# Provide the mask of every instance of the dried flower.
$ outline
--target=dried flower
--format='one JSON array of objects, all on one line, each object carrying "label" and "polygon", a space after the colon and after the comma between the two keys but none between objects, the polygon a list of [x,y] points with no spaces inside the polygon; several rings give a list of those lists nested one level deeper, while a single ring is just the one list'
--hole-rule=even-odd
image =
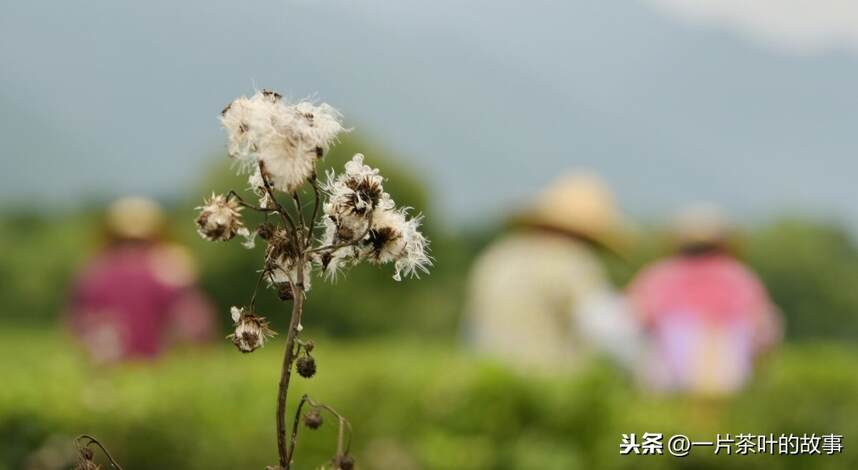
[{"label": "dried flower", "polygon": [[393,202],[388,194],[384,192],[383,183],[384,179],[380,174],[378,169],[371,168],[363,163],[364,155],[356,153],[350,161],[345,164],[345,171],[337,176],[332,170],[327,173],[327,179],[322,188],[328,196],[328,203],[325,208],[325,214],[337,218],[352,216],[359,219],[365,218],[374,210],[379,207],[389,209],[393,208]]},{"label": "dried flower", "polygon": [[275,230],[274,225],[268,222],[266,222],[259,225],[257,229],[257,233],[262,239],[267,241],[271,239],[274,234]]},{"label": "dried flower", "polygon": [[393,278],[398,281],[402,279],[402,275],[419,277],[420,272],[428,272],[428,267],[433,264],[428,254],[428,241],[418,229],[422,221],[422,215],[410,219],[406,216],[407,208],[396,210],[386,210],[376,211],[373,216],[372,225],[367,237],[362,243],[361,257],[367,259],[374,264],[394,263],[395,271]]},{"label": "dried flower", "polygon": [[322,157],[336,140],[339,134],[345,130],[341,123],[342,117],[340,112],[326,103],[316,105],[308,101],[302,101],[290,107],[293,119],[290,123],[290,129],[296,138],[307,147],[312,149],[312,153],[318,158]]},{"label": "dried flower", "polygon": [[323,418],[321,414],[317,408],[314,408],[304,414],[303,418],[304,420],[304,424],[309,428],[314,430],[319,428],[323,423]]},{"label": "dried flower", "polygon": [[239,163],[243,172],[251,170],[257,166],[260,147],[265,142],[276,132],[278,123],[282,122],[287,112],[286,107],[279,94],[266,90],[254,94],[251,98],[241,97],[233,101],[222,111],[220,119],[228,137],[228,154]]},{"label": "dried flower", "polygon": [[237,234],[250,236],[250,232],[244,226],[240,215],[241,207],[236,199],[213,193],[211,197],[205,200],[203,206],[197,207],[200,213],[196,219],[197,230],[201,237],[211,241],[224,241],[232,239]]},{"label": "dried flower", "polygon": [[[426,239],[420,231],[422,216],[408,218],[408,208],[398,208],[384,188],[384,180],[378,169],[366,165],[362,154],[355,154],[340,174],[330,171],[315,196],[313,216],[309,224],[302,210],[298,190],[308,181],[316,182],[316,164],[344,130],[340,113],[331,106],[307,101],[291,104],[276,92],[263,90],[250,97],[239,97],[223,110],[220,119],[227,133],[229,154],[238,164],[240,173],[248,174],[248,184],[259,199],[259,208],[244,203],[239,197],[211,196],[196,222],[201,235],[212,240],[229,240],[239,233],[247,238],[245,246],[252,247],[257,235],[266,242],[265,259],[256,289],[264,278],[282,300],[293,300],[290,324],[297,325],[286,341],[287,353],[281,371],[277,420],[279,465],[269,470],[283,470],[290,467],[294,440],[287,449],[284,422],[289,373],[294,369],[303,377],[311,378],[317,371],[312,342],[300,340],[302,311],[314,267],[320,267],[327,278],[332,279],[344,268],[365,261],[375,264],[394,264],[394,280],[427,272],[432,263]],[[249,309],[233,307],[231,311],[236,331],[228,337],[244,353],[260,348],[273,334],[266,320]],[[330,408],[325,407],[340,420],[340,440],[337,454],[329,463],[342,470],[353,470],[354,458],[343,454],[342,432],[345,419]],[[243,225],[240,215],[242,207],[256,209],[265,214],[265,221],[251,232]],[[319,405],[305,396],[312,409],[302,416],[306,426],[316,430],[322,423]],[[291,193],[297,206],[282,206],[277,192]],[[322,208],[320,223],[317,209]]]},{"label": "dried flower", "polygon": [[308,354],[298,358],[296,361],[296,368],[298,372],[302,377],[307,378],[311,378],[316,372],[316,364],[314,358]]},{"label": "dried flower", "polygon": [[91,449],[85,447],[80,449],[79,450],[78,461],[75,467],[75,470],[100,470],[101,467],[94,463],[93,458],[94,457],[93,452]]},{"label": "dried flower", "polygon": [[243,308],[232,306],[231,311],[232,319],[235,325],[235,331],[227,337],[242,353],[248,353],[264,346],[265,341],[276,334],[274,331],[269,328],[267,320],[263,317],[248,312]]},{"label": "dried flower", "polygon": [[[239,162],[243,172],[252,172],[248,180],[251,187],[257,189],[262,187],[262,177],[258,169],[261,163],[264,167],[267,178],[275,189],[286,192],[293,192],[315,173],[315,163],[330,147],[340,133],[345,130],[341,123],[341,115],[336,109],[324,103],[318,105],[308,102],[302,102],[292,105],[287,104],[278,93],[263,90],[250,98],[242,97],[232,102],[222,113],[221,121],[228,134],[228,153]],[[265,199],[269,195],[259,194]],[[261,201],[262,207],[268,207]]]}]

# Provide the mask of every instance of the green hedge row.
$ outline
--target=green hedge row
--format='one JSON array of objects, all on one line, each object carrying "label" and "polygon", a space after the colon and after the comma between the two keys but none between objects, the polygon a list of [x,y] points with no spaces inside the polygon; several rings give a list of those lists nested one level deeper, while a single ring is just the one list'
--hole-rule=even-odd
[{"label": "green hedge row", "polygon": [[[574,377],[528,377],[468,355],[450,345],[418,339],[348,342],[317,338],[318,377],[308,381],[296,377],[289,408],[304,391],[333,406],[350,418],[355,430],[353,450],[361,469],[485,469],[766,468],[858,468],[858,350],[843,346],[790,346],[773,356],[744,395],[720,402],[647,396],[635,391],[628,379],[600,364]],[[178,352],[154,364],[131,364],[107,370],[90,367],[70,342],[52,331],[6,329],[0,336],[0,469],[49,468],[69,456],[72,436],[85,431],[101,438],[128,469],[261,469],[277,461],[274,437],[274,400],[281,343],[277,341],[252,355],[241,355],[226,345],[203,350]],[[716,433],[836,433],[845,435],[843,454],[803,457],[712,455],[711,449],[698,448],[688,457],[618,455],[621,433],[681,433],[698,440],[713,440]],[[296,469],[317,468],[331,456],[337,435],[329,420],[319,431],[301,430]]]}]

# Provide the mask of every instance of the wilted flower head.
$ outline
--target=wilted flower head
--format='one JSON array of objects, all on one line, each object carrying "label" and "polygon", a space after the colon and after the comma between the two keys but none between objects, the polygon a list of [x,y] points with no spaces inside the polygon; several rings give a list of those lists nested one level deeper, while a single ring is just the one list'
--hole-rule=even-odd
[{"label": "wilted flower head", "polygon": [[364,155],[356,154],[350,161],[345,164],[345,171],[337,176],[333,171],[329,171],[323,189],[329,196],[325,209],[327,215],[339,218],[351,217],[356,218],[366,218],[371,212],[377,208],[389,209],[393,207],[393,202],[383,188],[384,179],[380,174],[378,169],[371,168],[363,163]]},{"label": "wilted flower head", "polygon": [[293,192],[315,173],[315,162],[328,150],[339,134],[344,131],[339,112],[327,104],[315,105],[309,102],[302,102],[292,105],[287,104],[278,93],[263,90],[250,98],[241,97],[234,101],[222,112],[221,121],[228,134],[228,148],[230,155],[240,163],[243,171],[250,171],[249,184],[254,188],[261,188],[263,175],[275,189],[286,192]]},{"label": "wilted flower head", "polygon": [[232,239],[237,234],[249,236],[249,231],[245,228],[241,219],[241,207],[236,199],[232,199],[222,195],[211,194],[213,195],[204,201],[204,205],[196,208],[201,211],[196,220],[197,230],[201,237],[211,241],[224,241]]},{"label": "wilted flower head", "polygon": [[[101,467],[94,463],[93,459],[94,455],[92,450],[87,447],[84,447],[79,449],[78,461],[73,470],[100,470]],[[321,425],[321,419],[320,422]]]},{"label": "wilted flower head", "polygon": [[231,316],[235,326],[235,332],[227,337],[242,353],[248,353],[264,346],[265,341],[269,338],[274,336],[276,333],[268,327],[268,323],[265,318],[248,312],[245,308],[241,308],[233,306],[231,309]]},{"label": "wilted flower head", "polygon": [[[384,178],[380,175],[379,170],[364,164],[364,155],[356,154],[345,166],[345,171],[338,175],[332,170],[328,172],[327,179],[322,188],[329,198],[323,207],[325,216],[322,222],[324,233],[322,239],[324,246],[356,241],[365,236],[374,212],[392,209],[395,203],[383,189]],[[354,247],[345,247],[324,254],[319,261],[328,278],[335,278],[340,269],[353,261],[358,254]]]},{"label": "wilted flower head", "polygon": [[414,277],[419,277],[420,272],[428,273],[428,267],[433,264],[428,253],[428,241],[419,230],[422,220],[422,216],[407,218],[407,208],[397,210],[376,211],[373,216],[371,229],[363,242],[361,256],[367,258],[371,263],[378,264],[394,263],[395,272],[393,278],[398,281],[402,279],[402,274]]}]

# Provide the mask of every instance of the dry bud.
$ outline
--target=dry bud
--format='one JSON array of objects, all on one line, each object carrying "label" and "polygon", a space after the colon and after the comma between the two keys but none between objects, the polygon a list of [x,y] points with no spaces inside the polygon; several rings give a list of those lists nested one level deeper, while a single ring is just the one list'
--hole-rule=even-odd
[{"label": "dry bud", "polygon": [[355,465],[354,458],[349,455],[343,455],[338,457],[337,456],[336,464],[336,468],[340,470],[353,470]]},{"label": "dry bud", "polygon": [[314,408],[303,415],[304,420],[304,424],[310,429],[314,430],[319,428],[323,423],[323,419],[321,414],[318,409]]},{"label": "dry bud", "polygon": [[302,377],[307,378],[311,378],[316,372],[316,364],[314,358],[308,354],[304,356],[299,357],[296,362],[296,367],[298,372]]},{"label": "dry bud", "polygon": [[275,229],[274,225],[268,222],[260,224],[257,230],[257,235],[264,240],[269,240],[273,236]]}]

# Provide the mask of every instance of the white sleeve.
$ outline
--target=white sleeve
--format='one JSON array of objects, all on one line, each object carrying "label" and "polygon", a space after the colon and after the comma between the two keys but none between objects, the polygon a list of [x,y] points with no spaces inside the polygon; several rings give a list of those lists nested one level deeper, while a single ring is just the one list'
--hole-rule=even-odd
[{"label": "white sleeve", "polygon": [[573,327],[578,329],[577,335],[597,350],[606,354],[627,368],[634,368],[643,351],[643,341],[642,330],[637,320],[623,296],[609,291],[590,295],[578,302],[573,313]]}]

